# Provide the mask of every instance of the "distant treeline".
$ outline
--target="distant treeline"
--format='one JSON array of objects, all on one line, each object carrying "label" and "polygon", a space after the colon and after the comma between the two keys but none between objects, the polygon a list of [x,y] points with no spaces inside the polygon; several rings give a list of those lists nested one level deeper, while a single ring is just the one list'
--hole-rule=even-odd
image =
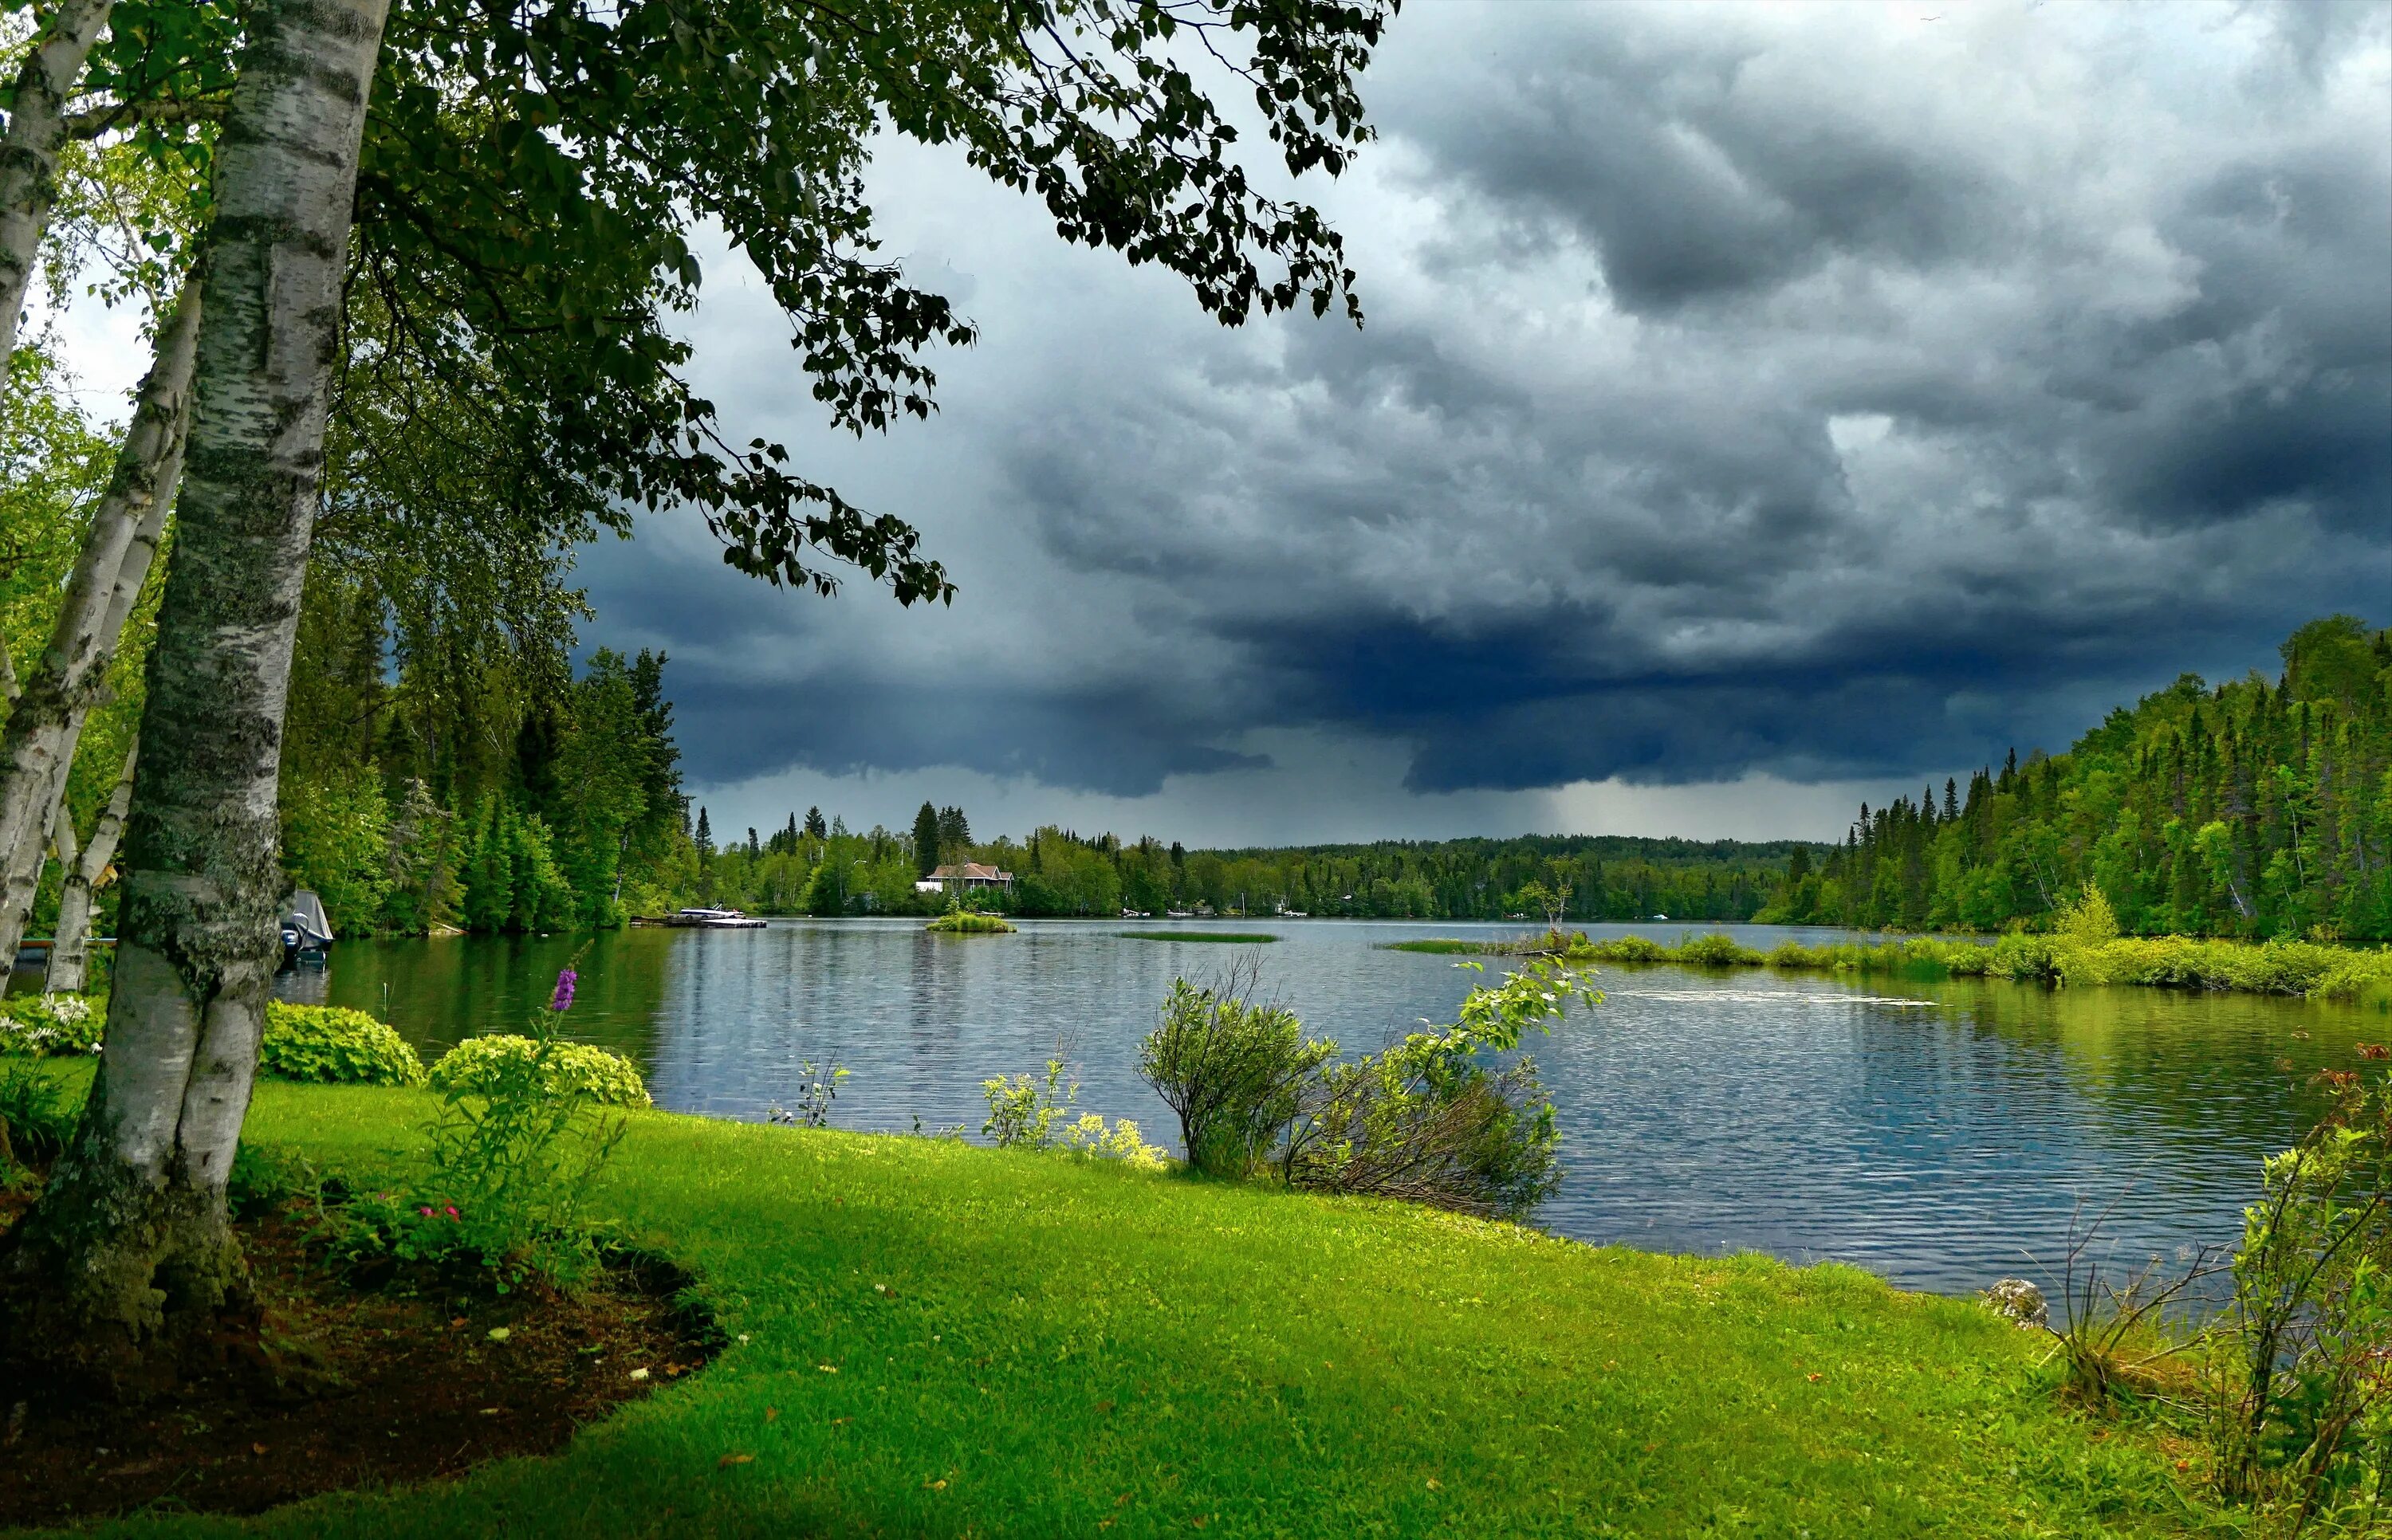
[{"label": "distant treeline", "polygon": [[1978,770],[1967,783],[1863,812],[1843,843],[1820,859],[1796,851],[1761,920],[1984,932],[2041,925],[2094,882],[2128,933],[2384,941],[2392,938],[2392,634],[2339,615],[2302,627],[2281,648],[2284,669],[2273,683],[2257,674],[2212,688],[2193,674],[2110,717],[2065,754]]},{"label": "distant treeline", "polygon": [[[813,809],[768,836],[752,830],[701,860],[700,894],[706,900],[760,911],[824,914],[932,912],[947,899],[915,892],[916,879],[942,863],[980,862],[1013,874],[1010,891],[975,890],[971,901],[988,908],[1031,916],[1115,916],[1123,911],[1259,914],[1291,911],[1323,916],[1497,919],[1544,913],[1524,888],[1568,889],[1566,917],[1581,920],[1748,920],[1776,888],[1796,844],[1594,836],[1551,836],[1218,850],[1042,827],[1026,839],[974,840],[960,809],[926,809],[913,831],[854,833]],[[702,809],[697,841],[702,853],[715,838]]]},{"label": "distant treeline", "polygon": [[1020,915],[1112,917],[1128,912],[1577,922],[1762,922],[1981,932],[2042,928],[2094,882],[2128,934],[2392,940],[2392,635],[2341,615],[2306,625],[2282,645],[2283,673],[2210,686],[2194,675],[2112,715],[2064,755],[2008,760],[1861,814],[1840,845],[1554,835],[1215,850],[1044,827],[1023,839],[975,839],[962,809],[924,807],[910,829],[854,831],[817,809],[789,814],[780,830],[720,831],[682,795],[660,656],[594,654],[575,678],[555,644],[466,654],[396,645],[388,604],[366,586],[311,582],[283,780],[284,860],[294,882],[319,889],[344,931],[544,930],[618,924],[629,914],[700,902],[818,915],[937,912],[950,899],[916,887],[939,864],[976,861],[1012,874],[1009,889],[974,889],[973,904]]}]

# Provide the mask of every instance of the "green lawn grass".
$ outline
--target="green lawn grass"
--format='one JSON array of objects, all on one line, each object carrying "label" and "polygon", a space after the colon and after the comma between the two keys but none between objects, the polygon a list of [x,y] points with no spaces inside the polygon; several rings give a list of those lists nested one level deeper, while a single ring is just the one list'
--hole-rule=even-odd
[{"label": "green lawn grass", "polygon": [[[2055,1396],[2041,1341],[1966,1301],[1900,1293],[1854,1269],[1651,1256],[1381,1202],[1327,1199],[952,1142],[734,1124],[639,1112],[599,1205],[630,1236],[689,1264],[734,1343],[708,1370],[583,1431],[559,1458],[500,1462],[452,1483],[318,1500],[247,1521],[162,1515],[105,1526],[105,1534],[326,1535],[1405,1536],[1664,1534],[2008,1536],[2178,1534],[2196,1521],[2148,1432],[2073,1414]],[[249,1136],[370,1179],[399,1174],[435,1101],[422,1092],[266,1083],[258,1089]]]},{"label": "green lawn grass", "polygon": [[1263,944],[1277,942],[1280,938],[1274,934],[1190,930],[1161,930],[1157,931],[1126,931],[1116,933],[1122,938],[1162,941],[1184,941],[1208,943]]}]

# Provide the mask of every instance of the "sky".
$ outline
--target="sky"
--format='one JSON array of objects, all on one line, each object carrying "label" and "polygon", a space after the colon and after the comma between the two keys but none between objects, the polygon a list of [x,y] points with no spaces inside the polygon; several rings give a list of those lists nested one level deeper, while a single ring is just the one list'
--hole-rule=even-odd
[{"label": "sky", "polygon": [[[716,248],[690,329],[699,391],[861,505],[913,521],[959,586],[952,607],[905,610],[864,581],[823,601],[734,575],[696,519],[668,514],[581,554],[592,645],[666,648],[689,788],[723,833],[807,809],[903,828],[921,800],[963,805],[982,837],[1048,822],[1215,845],[1552,832],[1838,838],[1858,808],[2036,747],[2058,751],[2109,709],[2191,669],[2214,679],[2266,668],[2294,625],[2337,609],[2392,624],[2392,15],[2380,4],[2093,6],[2003,0],[1757,6],[1414,0],[1362,81],[1379,138],[1343,179],[1302,184],[1345,235],[1368,317],[1214,326],[1169,276],[1062,243],[1040,209],[941,151],[887,142],[869,180],[888,253],[981,326],[977,345],[938,353],[941,413],[860,442],[824,430],[778,315],[740,255]],[[105,360],[111,321],[83,317],[84,356]]]}]

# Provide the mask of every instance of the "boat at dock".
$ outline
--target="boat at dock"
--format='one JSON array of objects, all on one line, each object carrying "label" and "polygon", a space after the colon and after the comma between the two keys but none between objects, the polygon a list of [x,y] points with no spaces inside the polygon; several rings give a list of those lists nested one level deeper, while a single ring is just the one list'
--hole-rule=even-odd
[{"label": "boat at dock", "polygon": [[691,907],[682,909],[653,923],[678,927],[712,928],[764,928],[768,923],[764,919],[747,915],[739,910]]}]

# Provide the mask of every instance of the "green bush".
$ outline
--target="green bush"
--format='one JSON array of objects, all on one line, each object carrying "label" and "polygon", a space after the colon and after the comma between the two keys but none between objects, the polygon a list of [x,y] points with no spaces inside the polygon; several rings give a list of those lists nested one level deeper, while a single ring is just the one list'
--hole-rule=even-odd
[{"label": "green bush", "polygon": [[1706,966],[1760,966],[1765,961],[1761,953],[1736,941],[1733,938],[1723,934],[1711,934],[1684,941],[1676,950],[1676,960],[1682,963]]},{"label": "green bush", "polygon": [[638,1068],[623,1056],[592,1045],[509,1035],[489,1035],[467,1040],[447,1053],[430,1069],[431,1087],[445,1094],[486,1095],[509,1083],[523,1065],[535,1065],[543,1088],[556,1094],[582,1097],[598,1106],[644,1108],[653,1105]]},{"label": "green bush", "polygon": [[1573,997],[1594,1004],[1602,1000],[1565,961],[1540,958],[1495,986],[1475,989],[1462,1004],[1456,1024],[1411,1034],[1378,1054],[1331,1066],[1309,1081],[1281,1162],[1290,1184],[1313,1190],[1397,1197],[1472,1214],[1523,1219],[1556,1188],[1560,1178],[1554,1110],[1528,1056],[1502,1066],[1489,1060],[1515,1050],[1527,1029],[1547,1030]]},{"label": "green bush", "polygon": [[30,1055],[36,1056],[92,1053],[98,1049],[107,1016],[106,995],[41,994],[22,995],[0,1001],[0,1054]]},{"label": "green bush", "polygon": [[362,1012],[343,1007],[297,1005],[277,1001],[268,1003],[257,1072],[275,1079],[309,1082],[417,1086],[426,1083],[426,1072],[415,1051],[389,1026]]},{"label": "green bush", "polygon": [[1243,969],[1205,989],[1177,978],[1164,1004],[1157,1027],[1140,1043],[1139,1074],[1177,1117],[1189,1164],[1210,1174],[1243,1177],[1268,1159],[1297,1111],[1304,1081],[1337,1053],[1335,1042],[1306,1040],[1294,1012],[1276,1004],[1258,1004],[1246,998],[1255,981],[1252,971]]},{"label": "green bush", "polygon": [[2345,1070],[2319,1077],[2334,1099],[2326,1116],[2297,1145],[2265,1162],[2265,1197],[2246,1210],[2243,1241],[2232,1262],[2234,1295],[2222,1334],[2230,1352],[2212,1412],[2220,1487],[2230,1498],[2277,1510],[2295,1533],[2313,1520],[2352,1521],[2352,1532],[2376,1533],[2392,1482],[2392,1080]]}]

